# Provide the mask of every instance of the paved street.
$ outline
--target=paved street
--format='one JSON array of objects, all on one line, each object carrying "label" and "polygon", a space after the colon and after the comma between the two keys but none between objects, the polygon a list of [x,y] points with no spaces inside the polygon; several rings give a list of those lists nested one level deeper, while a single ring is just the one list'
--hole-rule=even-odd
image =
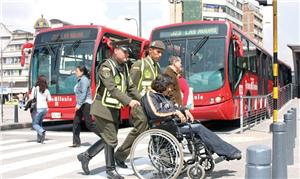
[{"label": "paved street", "polygon": [[[72,142],[71,124],[61,124],[59,125],[46,127],[47,132],[45,144],[39,144],[35,142],[36,138],[36,133],[28,128],[3,131],[0,134],[1,138],[0,145],[0,159],[1,163],[0,174],[1,178],[36,178],[40,177],[45,178],[106,178],[105,171],[105,165],[104,152],[102,152],[93,159],[90,164],[91,174],[88,176],[83,174],[80,164],[76,159],[76,155],[81,152],[86,150],[97,138],[92,132],[81,132],[82,146],[79,148],[72,148],[68,147]],[[243,158],[237,162],[237,160],[228,162],[226,161],[216,164],[214,171],[208,178],[245,178],[246,148],[255,144],[262,144],[272,147],[272,135],[269,131],[269,126],[272,120],[267,120],[241,134],[235,132],[239,129],[229,128],[221,131],[217,128],[212,128],[221,138],[239,148],[242,152]],[[288,167],[288,174],[289,178],[300,178],[299,171],[299,141],[297,139],[294,158],[295,164]],[[118,169],[119,172],[127,178],[136,178],[131,169]],[[123,141],[131,128],[122,128],[119,132],[119,144]],[[296,100],[285,106],[285,110],[300,103]],[[181,178],[187,178],[184,174]],[[281,119],[282,111],[279,116]],[[300,128],[298,120],[298,129]],[[298,131],[298,138],[300,136]]]}]

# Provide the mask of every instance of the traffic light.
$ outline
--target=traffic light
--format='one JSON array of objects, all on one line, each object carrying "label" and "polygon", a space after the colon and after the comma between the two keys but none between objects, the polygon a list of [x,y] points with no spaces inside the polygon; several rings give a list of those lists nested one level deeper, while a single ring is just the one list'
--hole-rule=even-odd
[{"label": "traffic light", "polygon": [[258,5],[264,6],[268,6],[267,0],[255,0],[260,4]]}]

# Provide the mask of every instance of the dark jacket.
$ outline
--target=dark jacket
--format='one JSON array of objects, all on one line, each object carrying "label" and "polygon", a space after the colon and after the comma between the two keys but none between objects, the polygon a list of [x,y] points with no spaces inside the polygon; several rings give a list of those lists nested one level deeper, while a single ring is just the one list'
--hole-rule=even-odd
[{"label": "dark jacket", "polygon": [[160,93],[158,93],[153,90],[146,92],[146,95],[143,96],[141,100],[141,104],[148,119],[148,120],[152,121],[159,120],[173,116],[176,110],[184,111],[184,108],[181,107],[175,103],[168,97],[167,97]]},{"label": "dark jacket", "polygon": [[169,66],[168,66],[165,71],[164,74],[165,74],[171,77],[174,82],[173,90],[171,90],[169,95],[174,102],[180,105],[183,105],[182,100],[182,96],[181,91],[178,80],[178,74]]}]

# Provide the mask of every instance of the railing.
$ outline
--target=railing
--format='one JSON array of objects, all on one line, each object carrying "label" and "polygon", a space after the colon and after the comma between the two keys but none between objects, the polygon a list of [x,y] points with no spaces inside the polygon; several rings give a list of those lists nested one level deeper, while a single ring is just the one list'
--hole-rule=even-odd
[{"label": "railing", "polygon": [[[239,97],[240,101],[240,132],[242,133],[245,128],[250,128],[254,126],[264,120],[272,117],[274,108],[273,105],[273,97],[271,92],[270,94],[262,96],[241,96]],[[296,96],[296,92],[298,88],[299,87],[293,84],[289,84],[285,86],[281,88],[280,87],[279,93],[278,106],[278,110],[282,108],[285,104]]]}]

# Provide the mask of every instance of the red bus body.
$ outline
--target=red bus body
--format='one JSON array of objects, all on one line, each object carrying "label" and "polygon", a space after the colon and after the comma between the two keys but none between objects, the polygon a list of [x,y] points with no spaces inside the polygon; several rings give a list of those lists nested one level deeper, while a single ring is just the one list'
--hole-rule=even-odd
[{"label": "red bus body", "polygon": [[[42,59],[43,53],[49,49],[48,56],[52,59],[52,55],[49,55],[50,51],[55,51],[57,43],[57,54],[62,51],[61,56],[62,57],[66,51],[67,47],[76,51],[76,46],[80,48],[81,44],[85,45],[91,42],[92,46],[90,58],[92,54],[92,59],[89,59],[91,64],[89,69],[91,81],[91,88],[92,96],[94,96],[98,81],[96,76],[97,66],[100,63],[112,53],[112,49],[109,49],[108,44],[104,44],[103,38],[107,36],[114,41],[128,39],[132,39],[137,45],[135,52],[136,58],[141,58],[144,54],[143,50],[148,41],[145,39],[115,30],[103,26],[93,25],[77,25],[75,26],[67,26],[48,29],[41,31],[37,34],[33,45],[30,68],[29,90],[35,83],[37,74],[33,71],[42,71],[40,65],[34,66],[36,64],[34,61],[36,56]],[[48,104],[49,109],[45,119],[52,120],[73,120],[74,116],[76,101],[74,93],[71,89],[75,86],[70,86],[69,92],[66,94],[58,94],[54,92],[51,92],[51,88],[52,80],[49,81],[49,88],[52,98],[52,99]],[[60,88],[63,86],[74,85],[74,71],[69,74],[63,76],[66,79],[72,76],[73,80],[73,84],[65,83],[59,86],[60,81],[58,77],[55,83],[56,88]],[[129,108],[125,108],[121,110],[121,118],[124,120],[129,118]],[[64,63],[56,64],[55,68],[61,68],[68,63],[69,65],[73,62],[66,60]],[[83,58],[86,54],[82,54],[82,63],[86,63]],[[52,68],[54,62],[48,62],[52,66],[48,68]],[[38,53],[39,46],[42,48]],[[49,76],[53,76],[56,74],[51,74]],[[83,50],[85,49],[78,49],[78,51]],[[74,64],[74,69],[75,71],[76,67]],[[54,69],[54,73],[58,71]],[[55,57],[55,60],[60,57]],[[67,44],[70,46],[63,46]],[[82,35],[83,39],[80,39]],[[55,41],[54,38],[58,38]],[[55,53],[53,56],[57,56]],[[100,55],[102,57],[96,57]],[[68,72],[69,69],[64,72]],[[90,35],[94,33],[97,34]],[[78,52],[79,55],[81,52]],[[60,62],[62,59],[59,59]],[[54,48],[54,50],[50,49]]]},{"label": "red bus body", "polygon": [[[224,39],[223,45],[224,53],[222,57],[224,61],[224,81],[218,88],[212,90],[201,92],[194,91],[194,109],[191,111],[195,118],[202,121],[215,120],[234,120],[240,118],[240,104],[239,96],[249,96],[266,95],[272,92],[272,56],[265,50],[248,37],[235,26],[231,23],[226,21],[193,21],[191,22],[187,22],[163,26],[153,29],[150,40],[162,40],[168,47],[173,46],[172,49],[180,48],[182,49],[175,52],[181,55],[185,74],[193,74],[191,68],[201,68],[201,66],[194,65],[192,57],[189,57],[189,52],[190,43],[194,42],[194,38],[200,38],[199,41],[203,40],[199,37],[209,36],[208,39],[200,49],[199,53],[201,52],[201,48],[204,48],[207,43],[211,44],[215,40]],[[242,57],[236,57],[236,52],[234,51],[233,34],[239,36],[239,38],[243,40],[244,56]],[[241,79],[236,80],[236,83],[232,82],[238,74],[234,74],[235,68],[234,64],[240,63],[243,59],[249,62],[249,66],[242,73]],[[291,73],[290,68],[286,65],[280,62],[282,72],[289,74]],[[264,107],[264,102],[261,101],[251,104],[251,107],[256,109]],[[160,62],[162,67],[166,67],[168,58],[163,56]],[[213,30],[215,24],[219,34],[224,28],[224,35],[220,35]],[[163,52],[168,54],[173,53],[171,49],[170,51]],[[253,52],[255,52],[257,58],[254,58]],[[187,80],[190,84],[190,75]],[[232,64],[232,68],[230,69],[230,64]],[[214,35],[206,35],[211,33]],[[292,79],[288,75],[289,80]],[[232,43],[232,48],[229,47]],[[204,50],[202,54],[206,53]],[[284,86],[288,81],[283,84]],[[218,53],[216,50],[214,53]]]}]

